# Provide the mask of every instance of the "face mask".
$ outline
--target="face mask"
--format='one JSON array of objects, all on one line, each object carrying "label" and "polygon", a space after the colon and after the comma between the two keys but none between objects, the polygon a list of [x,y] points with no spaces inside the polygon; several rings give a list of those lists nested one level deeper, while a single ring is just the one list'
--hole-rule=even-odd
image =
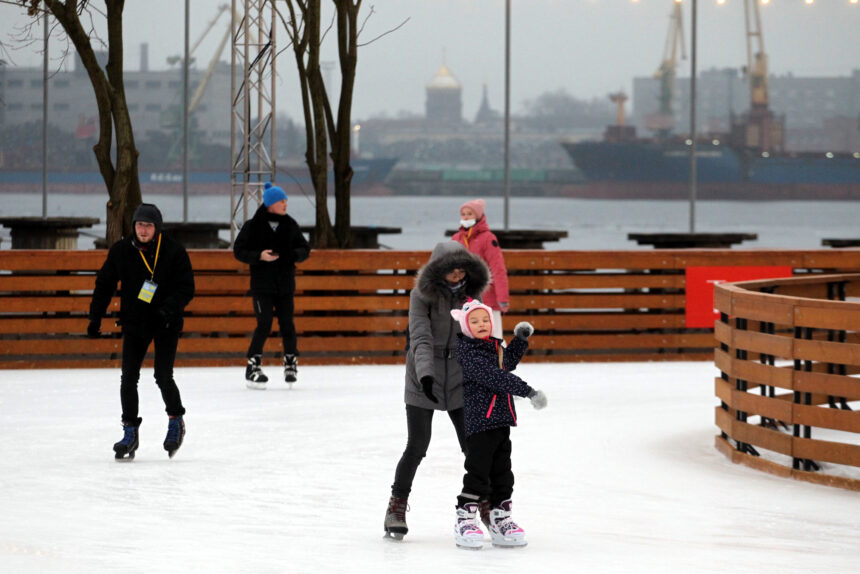
[{"label": "face mask", "polygon": [[476,221],[475,219],[471,219],[469,220],[462,220],[461,219],[460,224],[462,227],[469,228],[475,225]]}]

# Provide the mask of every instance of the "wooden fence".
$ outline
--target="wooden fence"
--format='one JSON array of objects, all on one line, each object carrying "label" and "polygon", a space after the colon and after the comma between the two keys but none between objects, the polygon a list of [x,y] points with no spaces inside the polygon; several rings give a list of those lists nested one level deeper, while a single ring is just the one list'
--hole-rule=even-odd
[{"label": "wooden fence", "polygon": [[714,303],[722,316],[714,331],[720,347],[715,351],[715,362],[722,374],[715,382],[715,391],[722,404],[716,408],[716,423],[722,433],[716,437],[716,447],[735,462],[780,475],[860,491],[860,480],[855,478],[860,464],[860,412],[852,410],[851,401],[860,401],[860,299],[860,275],[819,275],[786,279],[735,283],[716,287]]},{"label": "wooden fence", "polygon": [[[712,360],[714,339],[713,328],[689,328],[686,323],[686,271],[691,267],[785,265],[797,275],[860,271],[860,250],[813,250],[809,251],[717,250],[555,251],[506,250],[512,308],[503,321],[508,332],[518,321],[529,320],[536,327],[529,358],[533,361],[597,361]],[[416,270],[428,260],[429,251],[333,250],[316,252],[298,268],[296,318],[302,364],[401,363],[405,356],[409,293]],[[0,251],[0,368],[119,367],[122,341],[110,318],[103,321],[105,337],[95,340],[85,338],[86,320],[95,274],[103,262],[107,251],[11,251]],[[190,250],[198,292],[186,311],[185,329],[179,344],[177,365],[241,365],[255,324],[248,290],[248,269],[225,250]],[[279,362],[280,340],[275,336],[266,345],[265,364]],[[114,299],[108,311],[118,312],[119,298]]]}]

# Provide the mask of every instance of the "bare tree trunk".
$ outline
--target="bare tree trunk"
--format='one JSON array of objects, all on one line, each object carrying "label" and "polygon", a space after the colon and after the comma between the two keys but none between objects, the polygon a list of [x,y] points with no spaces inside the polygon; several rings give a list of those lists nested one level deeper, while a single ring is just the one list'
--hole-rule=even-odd
[{"label": "bare tree trunk", "polygon": [[327,153],[328,141],[326,132],[325,111],[319,94],[325,92],[319,64],[320,30],[320,0],[309,0],[305,3],[286,0],[286,5],[290,15],[289,21],[282,19],[292,43],[300,84],[306,136],[306,149],[305,156],[315,193],[316,203],[315,232],[312,237],[312,247],[317,248],[335,247],[337,243],[328,210],[327,167]]},{"label": "bare tree trunk", "polygon": [[[123,38],[122,31],[124,0],[105,0],[108,32],[108,63],[106,67],[107,75],[101,70],[88,33],[82,25],[80,17],[84,10],[77,0],[44,0],[44,4],[62,27],[77,51],[86,70],[95,94],[99,120],[99,138],[93,149],[103,179],[109,196],[106,208],[107,243],[111,244],[131,232],[131,220],[134,210],[141,202],[141,195],[138,170],[138,154],[135,144],[132,125],[125,98],[123,79]],[[32,16],[41,13],[41,0],[23,0]],[[115,138],[117,145],[115,163],[112,156],[112,145]]]},{"label": "bare tree trunk", "polygon": [[327,117],[330,134],[336,204],[335,217],[335,231],[340,247],[347,248],[352,247],[351,218],[351,184],[353,173],[350,163],[352,127],[351,122],[351,110],[357,62],[358,13],[362,0],[333,0],[336,8],[338,51],[341,74],[341,86],[338,104],[336,121],[333,120],[330,108]]}]

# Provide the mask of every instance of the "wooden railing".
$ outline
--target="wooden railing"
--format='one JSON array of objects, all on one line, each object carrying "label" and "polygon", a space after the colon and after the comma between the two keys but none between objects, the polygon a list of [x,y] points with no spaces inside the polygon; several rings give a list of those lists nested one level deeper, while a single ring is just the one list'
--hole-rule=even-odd
[{"label": "wooden railing", "polygon": [[722,432],[716,438],[716,447],[734,462],[783,476],[860,491],[860,412],[856,411],[860,402],[860,275],[845,274],[734,283],[716,286],[715,305],[722,317],[714,327],[718,346],[714,360],[722,375],[715,380],[715,391],[722,404],[716,408],[716,423]]},{"label": "wooden railing", "polygon": [[[686,270],[695,266],[741,266],[784,265],[800,276],[830,272],[860,271],[860,250],[806,251],[659,250],[613,251],[505,251],[511,291],[511,310],[503,319],[508,334],[517,321],[530,320],[536,328],[529,353],[532,361],[603,361],[712,360],[714,339],[712,328],[689,328],[686,323]],[[416,270],[428,260],[428,251],[320,250],[299,266],[296,299],[296,320],[302,364],[401,363],[405,356],[409,293]],[[106,251],[0,251],[0,368],[119,367],[122,342],[112,320],[103,320],[104,338],[85,339],[86,320],[95,274],[105,259]],[[177,365],[241,365],[255,324],[248,292],[248,268],[224,250],[190,250],[198,292],[186,310],[185,329],[179,344]],[[271,337],[266,346],[265,363],[276,363],[281,352],[279,337]],[[117,313],[119,301],[116,297],[108,310]]]}]

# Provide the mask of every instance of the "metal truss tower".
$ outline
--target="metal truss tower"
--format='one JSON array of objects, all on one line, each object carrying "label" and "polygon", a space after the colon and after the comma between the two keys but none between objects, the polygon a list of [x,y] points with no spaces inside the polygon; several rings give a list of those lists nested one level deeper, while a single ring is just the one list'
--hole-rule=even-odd
[{"label": "metal truss tower", "polygon": [[242,225],[254,212],[262,201],[262,193],[265,182],[275,180],[275,78],[276,74],[275,11],[274,0],[232,0],[231,89],[231,242]]}]

